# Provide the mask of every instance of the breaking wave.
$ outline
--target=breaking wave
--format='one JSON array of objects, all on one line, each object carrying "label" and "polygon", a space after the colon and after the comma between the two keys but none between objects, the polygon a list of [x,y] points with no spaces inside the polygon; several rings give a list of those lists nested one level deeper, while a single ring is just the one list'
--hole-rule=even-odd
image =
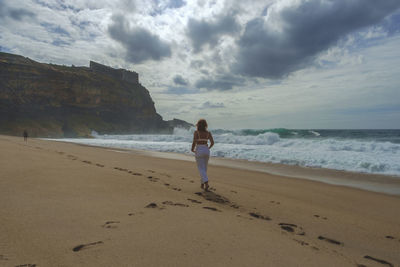
[{"label": "breaking wave", "polygon": [[[263,162],[280,163],[285,164],[360,172],[400,176],[400,131],[396,130],[299,130],[278,129],[258,130],[224,130],[218,129],[212,131],[216,145],[212,149],[212,156]],[[190,150],[194,129],[187,130],[176,128],[171,135],[160,134],[134,135],[101,135],[94,133],[95,138],[89,139],[62,139],[60,140],[99,146],[148,150],[167,152],[173,152],[190,154]]]}]

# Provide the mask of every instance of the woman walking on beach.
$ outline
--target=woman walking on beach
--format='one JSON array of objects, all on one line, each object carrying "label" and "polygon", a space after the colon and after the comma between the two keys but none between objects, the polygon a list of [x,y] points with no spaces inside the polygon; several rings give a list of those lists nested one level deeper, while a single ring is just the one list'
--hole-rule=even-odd
[{"label": "woman walking on beach", "polygon": [[[205,119],[201,119],[196,123],[197,129],[194,133],[191,151],[195,153],[195,157],[197,165],[201,178],[201,188],[208,191],[209,185],[208,183],[207,168],[210,152],[210,148],[214,145],[214,141],[211,133],[207,129],[208,125]],[[210,140],[210,146],[208,146],[208,140]]]}]

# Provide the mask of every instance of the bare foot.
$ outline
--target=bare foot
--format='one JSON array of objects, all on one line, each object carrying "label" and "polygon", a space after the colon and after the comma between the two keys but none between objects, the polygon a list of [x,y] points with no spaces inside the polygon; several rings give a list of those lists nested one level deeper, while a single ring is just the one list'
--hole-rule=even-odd
[{"label": "bare foot", "polygon": [[202,182],[201,187],[203,190],[204,188],[204,184]]}]

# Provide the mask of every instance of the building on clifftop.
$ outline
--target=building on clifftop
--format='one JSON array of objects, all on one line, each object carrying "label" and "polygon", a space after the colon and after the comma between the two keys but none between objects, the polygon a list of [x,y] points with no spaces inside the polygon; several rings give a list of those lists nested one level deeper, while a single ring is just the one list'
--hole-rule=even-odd
[{"label": "building on clifftop", "polygon": [[95,72],[107,75],[117,79],[131,83],[138,84],[139,80],[138,73],[137,73],[133,71],[129,71],[121,68],[122,69],[115,69],[105,65],[92,61],[90,61],[90,69]]}]

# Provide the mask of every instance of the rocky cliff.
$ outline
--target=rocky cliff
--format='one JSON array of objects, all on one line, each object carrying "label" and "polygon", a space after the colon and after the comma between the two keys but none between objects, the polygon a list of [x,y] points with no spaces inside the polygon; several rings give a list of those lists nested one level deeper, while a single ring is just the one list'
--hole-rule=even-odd
[{"label": "rocky cliff", "polygon": [[[156,111],[152,100],[147,89],[138,82],[137,73],[119,69],[113,69],[93,62],[95,68],[81,67],[71,67],[49,64],[38,63],[26,57],[0,52],[0,133],[20,136],[24,129],[28,130],[30,136],[53,137],[80,137],[89,136],[93,130],[99,133],[115,134],[161,132],[170,133],[174,126],[191,126],[179,120],[165,121]],[[108,68],[111,75],[106,72]]]}]

